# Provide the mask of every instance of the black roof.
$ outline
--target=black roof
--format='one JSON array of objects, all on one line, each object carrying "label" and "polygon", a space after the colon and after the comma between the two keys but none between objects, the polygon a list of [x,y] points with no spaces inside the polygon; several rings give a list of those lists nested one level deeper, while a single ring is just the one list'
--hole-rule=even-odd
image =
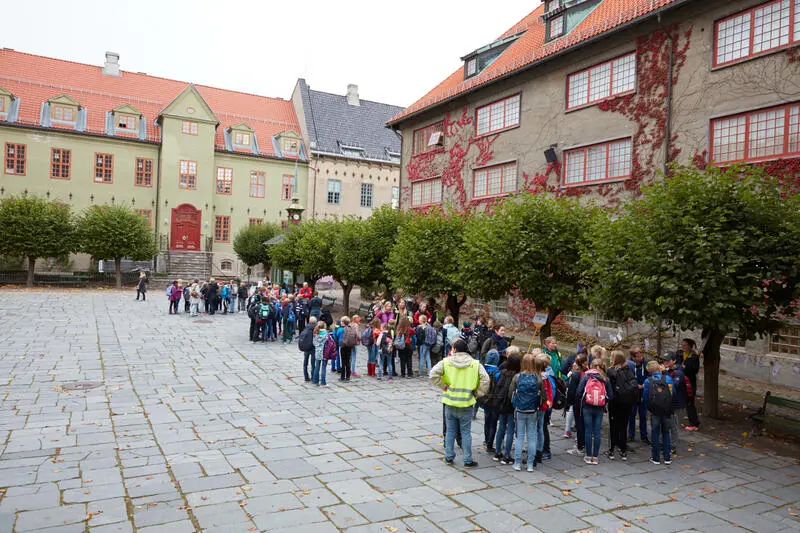
[{"label": "black roof", "polygon": [[391,162],[387,152],[400,153],[400,136],[386,126],[386,123],[404,108],[360,99],[360,106],[348,105],[347,96],[311,90],[304,79],[299,80],[311,152],[322,152],[349,157],[342,152],[341,146],[363,149],[364,158]]}]

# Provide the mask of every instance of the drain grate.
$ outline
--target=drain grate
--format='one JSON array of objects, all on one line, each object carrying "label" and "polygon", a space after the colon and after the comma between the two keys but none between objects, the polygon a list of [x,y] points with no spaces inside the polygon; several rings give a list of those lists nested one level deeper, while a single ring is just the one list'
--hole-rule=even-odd
[{"label": "drain grate", "polygon": [[61,387],[65,390],[87,390],[96,388],[102,385],[102,382],[92,381],[79,381],[66,383]]}]

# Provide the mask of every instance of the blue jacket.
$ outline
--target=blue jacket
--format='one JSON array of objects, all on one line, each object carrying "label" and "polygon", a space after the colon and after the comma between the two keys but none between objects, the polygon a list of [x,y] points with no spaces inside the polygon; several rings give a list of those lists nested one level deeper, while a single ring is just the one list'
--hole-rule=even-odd
[{"label": "blue jacket", "polygon": [[[652,380],[661,380],[662,372],[656,372],[647,378],[644,383],[643,396],[643,402],[646,410],[647,409],[648,393],[649,387]],[[673,394],[673,406],[675,401],[674,383],[671,377],[667,375],[665,380]]]},{"label": "blue jacket", "polygon": [[[581,400],[582,407],[585,407],[584,391],[588,381],[592,375],[599,375],[598,371],[590,368],[584,375],[579,383],[576,398],[580,398]],[[606,392],[606,404],[610,403],[613,398],[613,393],[611,385],[608,379],[604,380]]]},{"label": "blue jacket", "polygon": [[676,362],[676,366],[674,368],[667,371],[672,380],[674,385],[673,394],[673,409],[684,409],[686,406],[686,396],[685,373],[682,364]]},{"label": "blue jacket", "polygon": [[634,373],[638,384],[642,386],[649,375],[646,369],[647,361],[643,359],[642,363],[638,364],[633,361],[629,359],[627,362],[628,365]]}]

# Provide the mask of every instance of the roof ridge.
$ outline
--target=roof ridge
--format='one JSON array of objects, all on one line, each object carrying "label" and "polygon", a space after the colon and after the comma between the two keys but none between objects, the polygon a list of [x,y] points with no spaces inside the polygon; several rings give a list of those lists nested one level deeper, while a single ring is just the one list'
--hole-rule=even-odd
[{"label": "roof ridge", "polygon": [[[395,107],[400,109],[404,109],[404,106],[379,102],[373,100],[365,99],[359,97],[359,101],[372,103],[385,106],[391,107]],[[308,89],[310,93],[314,93],[312,92],[323,94],[340,97],[341,98],[347,98],[347,95],[343,95],[327,91],[322,91],[311,89],[309,85]]]},{"label": "roof ridge", "polygon": [[56,84],[37,81],[0,75],[0,80],[12,81],[13,82],[54,89],[87,94],[134,100],[138,102],[157,105],[163,104],[164,100],[153,100],[141,97],[93,90],[65,85]]}]

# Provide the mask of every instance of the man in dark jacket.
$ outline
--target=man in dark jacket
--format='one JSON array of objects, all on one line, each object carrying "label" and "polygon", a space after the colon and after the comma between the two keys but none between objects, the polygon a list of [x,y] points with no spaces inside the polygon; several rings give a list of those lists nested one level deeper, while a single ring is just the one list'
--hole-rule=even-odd
[{"label": "man in dark jacket", "polygon": [[315,349],[313,343],[314,330],[316,326],[317,320],[315,317],[311,317],[308,324],[301,332],[298,338],[298,346],[304,354],[303,365],[304,378],[305,382],[310,382],[311,379],[308,366],[310,360],[312,363],[312,374],[313,372],[313,366],[315,363]]},{"label": "man in dark jacket", "polygon": [[310,300],[308,305],[309,311],[310,316],[315,317],[319,320],[322,310],[323,302],[318,293],[314,292],[313,296]]},{"label": "man in dark jacket", "polygon": [[681,355],[683,358],[683,365],[685,374],[688,378],[691,386],[691,392],[687,391],[686,402],[686,410],[689,423],[685,428],[690,431],[696,431],[700,424],[695,404],[695,400],[697,388],[697,377],[700,367],[700,361],[698,353],[696,351],[696,344],[694,340],[689,338],[682,339]]},{"label": "man in dark jacket", "polygon": [[206,299],[208,307],[208,311],[209,315],[214,315],[216,311],[217,307],[217,302],[219,287],[215,279],[214,278],[210,278],[207,288],[206,295]]},{"label": "man in dark jacket", "polygon": [[636,421],[637,414],[639,417],[639,428],[641,441],[645,444],[650,444],[647,428],[647,413],[643,397],[643,392],[644,384],[649,375],[646,369],[647,363],[644,357],[643,350],[640,346],[633,346],[630,350],[630,356],[628,361],[628,365],[633,371],[637,381],[639,395],[637,403],[633,406],[628,425],[628,441],[632,441],[635,439]]},{"label": "man in dark jacket", "polygon": [[686,406],[686,394],[685,375],[683,367],[677,360],[676,354],[669,354],[664,362],[665,367],[665,371],[671,378],[674,384],[674,387],[672,399],[673,411],[670,430],[670,438],[673,455],[677,453],[676,449],[678,445],[680,426],[680,421],[683,416]]},{"label": "man in dark jacket", "polygon": [[295,315],[297,322],[297,330],[302,332],[305,328],[306,324],[308,320],[308,302],[306,299],[298,297],[295,301]]}]

